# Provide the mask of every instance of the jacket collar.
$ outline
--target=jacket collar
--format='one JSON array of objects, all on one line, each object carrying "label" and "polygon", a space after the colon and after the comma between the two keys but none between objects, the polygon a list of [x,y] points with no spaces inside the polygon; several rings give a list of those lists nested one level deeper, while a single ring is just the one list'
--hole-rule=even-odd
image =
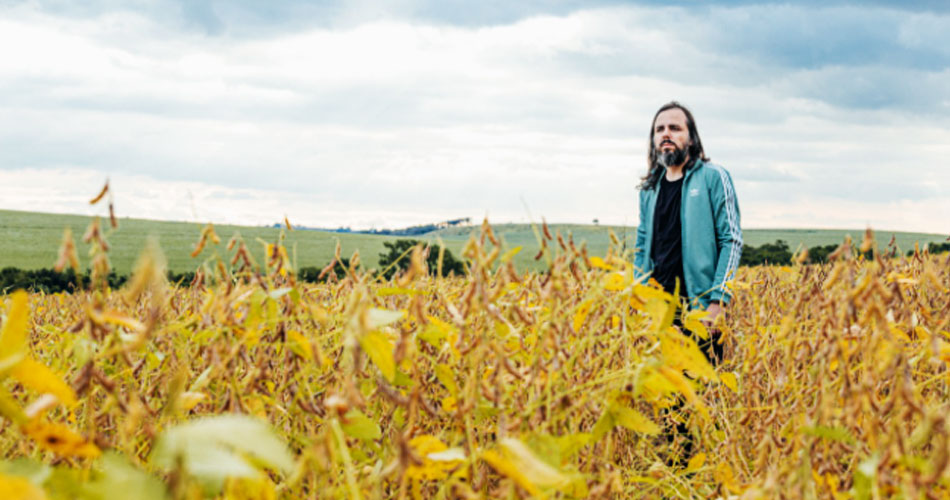
[{"label": "jacket collar", "polygon": [[684,178],[684,185],[687,179],[696,171],[702,168],[706,164],[699,158],[693,162],[685,169]]}]

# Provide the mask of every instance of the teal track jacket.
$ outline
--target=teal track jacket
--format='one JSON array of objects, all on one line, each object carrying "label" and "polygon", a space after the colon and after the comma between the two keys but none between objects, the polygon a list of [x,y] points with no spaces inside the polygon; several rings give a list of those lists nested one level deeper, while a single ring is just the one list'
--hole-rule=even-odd
[{"label": "teal track jacket", "polygon": [[[725,169],[717,165],[699,160],[686,171],[682,186],[681,213],[683,266],[688,295],[693,306],[699,305],[705,308],[713,301],[728,302],[732,297],[725,283],[733,278],[740,260],[743,244],[739,208],[731,177]],[[636,276],[641,277],[653,271],[651,248],[653,240],[654,212],[660,182],[654,188],[641,190],[639,196],[640,211],[634,262]]]}]

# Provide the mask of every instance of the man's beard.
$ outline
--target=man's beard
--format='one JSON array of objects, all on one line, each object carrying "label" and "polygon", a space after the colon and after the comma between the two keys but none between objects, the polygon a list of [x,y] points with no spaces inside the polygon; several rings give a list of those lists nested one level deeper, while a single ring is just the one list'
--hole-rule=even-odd
[{"label": "man's beard", "polygon": [[657,165],[667,168],[681,165],[686,161],[688,152],[684,149],[676,148],[674,150],[665,152],[657,151],[655,155]]}]

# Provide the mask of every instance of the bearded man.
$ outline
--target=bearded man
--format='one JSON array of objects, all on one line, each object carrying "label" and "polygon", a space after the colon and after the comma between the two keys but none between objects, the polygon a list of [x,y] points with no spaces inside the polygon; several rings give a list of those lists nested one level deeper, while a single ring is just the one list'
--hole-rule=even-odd
[{"label": "bearded man", "polygon": [[[642,179],[639,198],[640,218],[637,230],[635,269],[639,277],[649,273],[671,295],[678,288],[681,298],[691,308],[701,307],[709,313],[703,321],[712,324],[732,297],[725,283],[733,277],[739,263],[743,244],[739,209],[731,177],[725,169],[710,162],[704,151],[693,116],[685,106],[673,101],[662,106],[655,115],[651,126],[647,173]],[[722,347],[718,332],[711,331],[710,338],[705,340],[693,337],[711,362],[716,363],[722,358]]]}]

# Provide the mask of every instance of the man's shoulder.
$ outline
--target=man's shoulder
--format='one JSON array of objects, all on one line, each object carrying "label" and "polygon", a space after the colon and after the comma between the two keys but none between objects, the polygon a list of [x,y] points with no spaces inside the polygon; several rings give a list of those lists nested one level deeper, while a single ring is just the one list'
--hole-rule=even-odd
[{"label": "man's shoulder", "polygon": [[701,175],[705,182],[716,182],[714,183],[724,182],[731,179],[731,175],[726,168],[718,164],[708,161],[700,161],[697,166],[698,171],[696,173]]},{"label": "man's shoulder", "polygon": [[713,172],[717,174],[721,172],[729,173],[727,169],[721,165],[710,161],[697,161],[697,166],[700,170],[704,170],[708,172]]}]

